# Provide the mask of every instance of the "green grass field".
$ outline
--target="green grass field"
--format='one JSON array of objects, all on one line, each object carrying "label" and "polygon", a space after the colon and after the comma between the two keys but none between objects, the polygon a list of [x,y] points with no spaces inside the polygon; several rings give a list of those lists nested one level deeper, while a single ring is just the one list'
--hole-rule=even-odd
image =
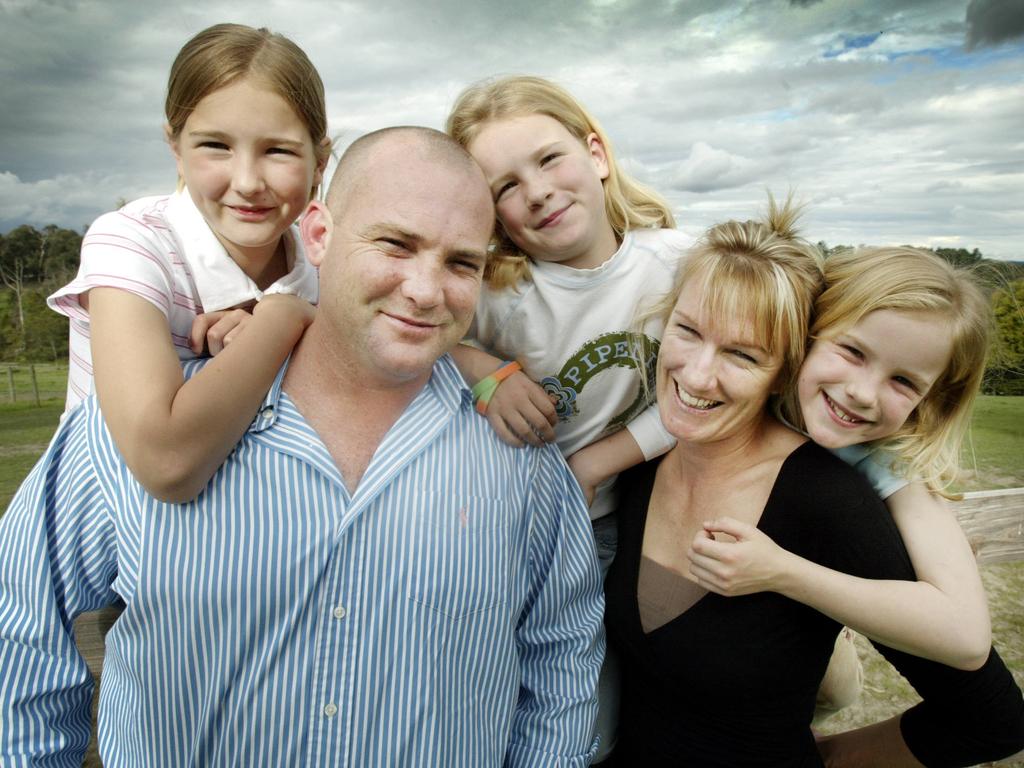
[{"label": "green grass field", "polygon": [[1024,486],[1024,397],[981,396],[977,404],[972,419],[971,437],[964,449],[963,464],[966,470],[965,487],[972,490],[1019,487]]},{"label": "green grass field", "polygon": [[[47,445],[55,430],[63,410],[67,379],[67,364],[48,364],[0,363],[0,509],[6,509],[9,500]],[[39,407],[35,405],[37,393],[40,401]],[[36,377],[33,387],[33,368]]]},{"label": "green grass field", "polygon": [[25,403],[0,405],[0,507],[5,508],[25,476],[45,449],[56,428],[63,406],[63,400],[49,400],[40,407]]},{"label": "green grass field", "polygon": [[[56,427],[62,410],[67,371],[66,366],[36,364],[36,373],[41,398],[44,391],[50,397],[37,409],[31,402],[33,398],[27,365],[16,365],[17,401],[12,404],[9,397],[0,397],[0,509],[5,509],[15,490],[45,448]],[[1024,397],[981,396],[977,404],[972,423],[971,437],[964,451],[965,478],[962,486],[964,490],[1024,487]],[[0,373],[6,395],[6,364],[0,364]]]},{"label": "green grass field", "polygon": [[[65,397],[68,373],[66,364],[40,363],[0,363],[0,403],[9,404],[13,402],[34,404],[36,391],[40,401],[57,400],[63,402]],[[36,385],[33,389],[32,378],[34,369]]]}]

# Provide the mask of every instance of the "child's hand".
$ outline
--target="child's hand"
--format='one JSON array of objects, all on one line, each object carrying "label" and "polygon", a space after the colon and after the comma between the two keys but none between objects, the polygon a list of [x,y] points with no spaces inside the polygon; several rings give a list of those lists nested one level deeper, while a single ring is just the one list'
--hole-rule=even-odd
[{"label": "child's hand", "polygon": [[274,323],[293,323],[300,334],[313,322],[317,307],[297,295],[276,293],[264,296],[255,306],[252,311],[254,316],[274,313]]},{"label": "child's hand", "polygon": [[197,316],[193,322],[190,334],[190,347],[197,356],[207,352],[212,356],[219,354],[242,330],[251,318],[250,313],[244,309],[237,308],[206,313]]},{"label": "child's hand", "polygon": [[206,313],[195,317],[190,334],[190,346],[195,354],[200,355],[207,350],[211,356],[216,356],[243,331],[255,315],[259,314],[262,318],[271,313],[274,324],[294,323],[296,338],[308,327],[315,315],[315,307],[303,298],[288,294],[269,294],[254,305]]},{"label": "child's hand", "polygon": [[537,446],[554,441],[555,435],[553,427],[557,421],[554,405],[545,390],[519,370],[500,383],[487,405],[486,417],[500,438],[512,447],[520,447],[527,443]]},{"label": "child's hand", "polygon": [[[756,527],[727,517],[704,523],[704,529],[696,534],[688,554],[691,564],[690,573],[701,586],[713,592],[726,596],[737,596],[776,589],[786,552]],[[715,533],[727,535],[731,540],[716,539]]]}]

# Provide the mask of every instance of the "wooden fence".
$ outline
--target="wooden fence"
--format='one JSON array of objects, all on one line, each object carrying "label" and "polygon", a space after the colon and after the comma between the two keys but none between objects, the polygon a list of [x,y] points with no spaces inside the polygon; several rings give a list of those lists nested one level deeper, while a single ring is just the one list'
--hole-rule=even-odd
[{"label": "wooden fence", "polygon": [[[15,367],[11,366],[7,366],[6,371],[8,398],[12,403],[17,401],[17,388],[15,384]],[[39,388],[35,366],[30,364],[29,366],[32,398],[37,408],[41,405],[40,399]]]},{"label": "wooden fence", "polygon": [[5,362],[0,365],[0,402],[13,403],[33,403],[37,408],[44,402],[54,400],[64,401],[66,394],[68,368],[66,363],[9,363]]},{"label": "wooden fence", "polygon": [[984,564],[1024,560],[1024,488],[1008,489],[965,493],[964,500],[954,503],[961,526],[972,546],[979,564]]}]

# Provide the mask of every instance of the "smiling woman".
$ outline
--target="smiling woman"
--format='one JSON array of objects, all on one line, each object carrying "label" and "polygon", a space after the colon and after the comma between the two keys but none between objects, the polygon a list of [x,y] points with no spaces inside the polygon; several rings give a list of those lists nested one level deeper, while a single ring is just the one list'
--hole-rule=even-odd
[{"label": "smiling woman", "polygon": [[734,314],[731,322],[715,322],[703,301],[705,283],[699,274],[687,279],[663,335],[658,370],[658,399],[663,423],[676,438],[692,443],[730,438],[738,431],[759,427],[759,416],[775,386],[782,364],[782,357],[762,334],[755,332],[752,317]]},{"label": "smiling woman", "polygon": [[784,594],[782,587],[724,591],[718,576],[753,548],[758,551],[770,541],[815,563],[866,579],[912,580],[915,572],[890,515],[864,479],[853,469],[776,418],[767,404],[771,395],[789,386],[801,364],[808,317],[823,282],[817,250],[794,235],[792,209],[771,204],[766,222],[728,222],[710,229],[684,264],[671,305],[657,369],[658,406],[665,426],[680,442],[663,458],[630,470],[623,478],[618,554],[606,581],[608,638],[623,662],[623,688],[620,741],[614,756],[618,765],[813,766],[855,748],[872,765],[964,765],[1008,755],[1024,746],[1024,714],[1020,693],[999,657],[989,650],[966,672],[880,646],[881,650],[926,698],[910,713],[872,729],[835,736],[819,748],[810,729],[816,694],[841,624],[835,619]]}]

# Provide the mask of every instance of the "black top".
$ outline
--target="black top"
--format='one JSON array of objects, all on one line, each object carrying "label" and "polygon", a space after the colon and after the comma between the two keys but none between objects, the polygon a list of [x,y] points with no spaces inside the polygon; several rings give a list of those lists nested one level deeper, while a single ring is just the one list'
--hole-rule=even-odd
[{"label": "black top", "polygon": [[[608,638],[620,655],[623,681],[619,739],[615,759],[622,765],[749,766],[822,766],[810,729],[817,689],[828,664],[840,624],[811,608],[772,592],[728,598],[709,593],[676,618],[648,633],[643,632],[637,601],[637,582],[647,510],[658,461],[638,466],[620,477],[619,550],[606,582]],[[853,468],[809,441],[795,450],[783,463],[757,527],[782,547],[828,567],[857,576],[882,579],[915,579],[911,563],[890,514],[864,479]],[[980,671],[964,672],[880,646],[876,646],[914,686],[925,701],[905,714],[901,722],[904,739],[920,762],[930,766],[964,766],[1004,757],[1024,747],[1024,698],[994,649]]]}]

